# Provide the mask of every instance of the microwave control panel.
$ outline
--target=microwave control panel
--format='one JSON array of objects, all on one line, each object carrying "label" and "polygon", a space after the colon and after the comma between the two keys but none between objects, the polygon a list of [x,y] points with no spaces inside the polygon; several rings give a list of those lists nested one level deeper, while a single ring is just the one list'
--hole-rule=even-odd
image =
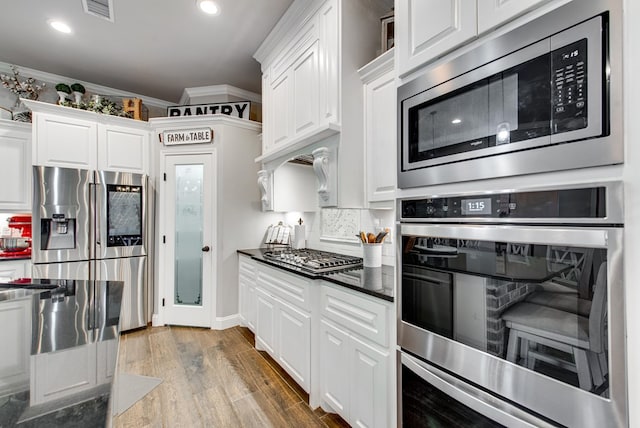
[{"label": "microwave control panel", "polygon": [[402,219],[412,220],[427,219],[504,218],[602,218],[606,216],[605,187],[600,187],[546,191],[505,193],[489,195],[485,194],[436,198],[407,199],[401,201],[401,209]]},{"label": "microwave control panel", "polygon": [[587,56],[587,40],[586,38],[551,52],[552,92],[552,132],[556,134],[581,129],[587,127],[587,74],[586,70]]}]

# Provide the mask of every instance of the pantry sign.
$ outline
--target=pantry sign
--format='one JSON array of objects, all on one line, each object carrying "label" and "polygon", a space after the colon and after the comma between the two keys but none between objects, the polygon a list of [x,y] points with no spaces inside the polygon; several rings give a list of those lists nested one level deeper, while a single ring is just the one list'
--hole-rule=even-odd
[{"label": "pantry sign", "polygon": [[213,140],[213,130],[210,128],[198,128],[196,129],[175,130],[165,131],[159,134],[160,142],[167,146],[190,144],[197,144],[208,143]]},{"label": "pantry sign", "polygon": [[250,111],[250,102],[246,101],[242,101],[238,102],[234,102],[207,104],[176,106],[167,107],[168,117],[187,117],[208,115],[223,114],[248,120]]}]

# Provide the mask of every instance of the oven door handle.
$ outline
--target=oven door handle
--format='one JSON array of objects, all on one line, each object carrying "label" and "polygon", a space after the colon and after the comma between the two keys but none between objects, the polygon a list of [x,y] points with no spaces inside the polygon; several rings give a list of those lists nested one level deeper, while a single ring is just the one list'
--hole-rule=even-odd
[{"label": "oven door handle", "polygon": [[462,381],[405,353],[400,351],[400,359],[401,363],[425,381],[466,406],[505,426],[520,428],[535,428],[539,427],[552,428],[553,426],[516,407]]},{"label": "oven door handle", "polygon": [[453,239],[504,242],[517,242],[547,245],[560,245],[564,246],[569,243],[573,246],[582,246],[596,248],[605,248],[614,228],[589,228],[511,225],[439,224],[426,224],[402,223],[400,227],[401,236],[430,237],[435,237]]},{"label": "oven door handle", "polygon": [[402,278],[412,279],[437,285],[448,285],[452,284],[450,279],[439,279],[429,276],[418,274],[410,273],[402,273]]}]

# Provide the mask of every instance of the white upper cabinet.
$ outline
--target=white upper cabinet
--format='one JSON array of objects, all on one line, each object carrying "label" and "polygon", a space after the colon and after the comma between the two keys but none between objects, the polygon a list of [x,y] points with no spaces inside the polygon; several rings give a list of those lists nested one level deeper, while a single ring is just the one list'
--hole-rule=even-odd
[{"label": "white upper cabinet", "polygon": [[365,136],[364,137],[366,164],[366,189],[368,202],[390,201],[395,198],[396,179],[397,137],[396,117],[397,113],[395,76],[393,64],[393,50],[390,50],[366,66],[359,70],[363,83]]},{"label": "white upper cabinet", "polygon": [[496,27],[501,24],[510,20],[550,0],[477,0],[478,8],[478,32],[483,33]]},{"label": "white upper cabinet", "polygon": [[6,210],[31,212],[31,128],[29,124],[0,120],[0,180],[3,184],[0,188],[0,211]]},{"label": "white upper cabinet", "polygon": [[149,169],[149,147],[150,133],[148,129],[133,128],[129,126],[98,124],[98,170],[140,173],[147,173]]},{"label": "white upper cabinet", "polygon": [[125,118],[103,115],[92,112],[27,100],[28,107],[32,109],[34,118],[33,131],[33,164],[38,165],[85,169],[96,169],[110,171],[149,174],[150,142],[150,129],[148,123]]},{"label": "white upper cabinet", "polygon": [[[480,35],[492,30],[550,1],[548,0],[396,0],[396,40],[398,76],[403,77]],[[554,3],[561,4],[563,0],[556,0]]]},{"label": "white upper cabinet", "polygon": [[89,169],[96,169],[97,155],[97,122],[56,115],[34,113],[34,165],[58,166],[70,168]]},{"label": "white upper cabinet", "polygon": [[[357,69],[374,59],[380,47],[380,17],[386,13],[380,3],[366,0],[295,0],[254,55],[261,64],[263,76],[263,122],[262,155],[255,160],[262,163],[262,182],[272,182],[273,171],[289,159],[314,153],[314,167],[318,181],[318,207],[337,206],[363,208],[366,204],[364,185],[362,83],[357,73]],[[274,185],[270,192],[276,195],[280,190]]]},{"label": "white upper cabinet", "polygon": [[396,46],[398,58],[398,73],[402,76],[437,57],[451,50],[476,36],[477,32],[476,19],[476,0],[396,0]]}]

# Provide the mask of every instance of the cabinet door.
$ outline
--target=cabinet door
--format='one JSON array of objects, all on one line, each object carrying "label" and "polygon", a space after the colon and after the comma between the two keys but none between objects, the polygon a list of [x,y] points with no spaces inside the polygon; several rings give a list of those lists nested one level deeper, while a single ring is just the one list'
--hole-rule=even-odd
[{"label": "cabinet door", "polygon": [[394,200],[395,194],[397,165],[396,164],[397,141],[396,126],[396,90],[393,71],[390,71],[370,82],[365,85],[365,148],[367,163],[367,195],[369,201],[377,201]]},{"label": "cabinet door", "polygon": [[277,358],[275,343],[276,338],[275,319],[275,300],[261,288],[256,288],[256,300],[257,304],[256,317],[256,348],[267,351],[273,358]]},{"label": "cabinet door", "polygon": [[478,32],[482,33],[508,21],[540,5],[550,0],[503,0],[499,1],[495,0],[477,0],[478,28]]},{"label": "cabinet door", "polygon": [[31,389],[30,393],[31,405],[43,403],[48,401],[55,400],[95,387],[97,383],[97,366],[96,343],[84,345],[64,350],[31,356]]},{"label": "cabinet door", "polygon": [[256,268],[250,260],[244,256],[240,256],[239,261],[239,310],[243,325],[247,326],[251,331],[255,333],[255,327],[256,297],[255,288]]},{"label": "cabinet door", "polygon": [[320,123],[340,123],[340,117],[339,102],[340,98],[339,75],[339,63],[340,53],[339,36],[340,32],[339,27],[339,16],[337,2],[333,0],[324,3],[319,13],[319,37],[322,42],[319,53],[321,60],[319,64],[320,88]]},{"label": "cabinet door", "polygon": [[256,325],[257,303],[256,288],[252,286],[248,286],[246,292],[247,290],[246,303],[246,310],[245,319],[246,325],[252,332],[256,333]]},{"label": "cabinet door", "polygon": [[398,65],[399,75],[403,76],[460,45],[476,36],[477,32],[476,13],[476,0],[396,0],[396,16],[398,21],[395,27],[397,33]]},{"label": "cabinet door", "polygon": [[11,129],[16,125],[10,124],[6,126],[0,124],[0,182],[3,183],[0,187],[0,210],[20,210],[31,211],[31,183],[32,179],[31,170],[31,128],[19,129]]},{"label": "cabinet door", "polygon": [[0,331],[0,343],[7,344],[7,342],[18,346],[4,346],[0,363],[0,395],[3,396],[25,390],[29,383],[29,362],[31,331],[31,299],[20,299],[0,306],[0,325],[4,326]]},{"label": "cabinet door", "polygon": [[17,260],[13,261],[0,261],[0,283],[7,282],[17,279],[21,278],[26,277],[26,265],[25,261],[21,260]]},{"label": "cabinet door", "polygon": [[278,362],[294,379],[306,392],[310,392],[310,359],[311,319],[310,315],[306,314],[283,302],[278,301],[276,327],[279,340],[278,352],[279,352]]},{"label": "cabinet door", "polygon": [[35,141],[35,165],[55,166],[84,169],[97,169],[97,124],[93,122],[38,113],[36,115],[34,135]]},{"label": "cabinet door", "polygon": [[279,145],[286,143],[291,137],[290,113],[291,105],[290,89],[291,79],[290,73],[285,72],[271,84],[270,91],[271,104],[269,117],[270,129],[268,133],[269,140],[268,144],[272,149]]},{"label": "cabinet door", "polygon": [[349,423],[353,426],[374,428],[378,427],[383,428],[389,426],[389,398],[388,392],[390,387],[388,379],[389,354],[381,351],[352,336],[351,338],[352,350],[351,364],[352,362],[351,377],[350,412]]},{"label": "cabinet door", "polygon": [[107,171],[128,172],[144,174],[149,174],[148,161],[150,156],[149,149],[150,132],[146,130],[110,125],[98,124],[98,169]]},{"label": "cabinet door", "polygon": [[318,94],[319,80],[318,57],[318,43],[317,41],[309,47],[303,50],[297,58],[295,59],[290,71],[293,82],[292,105],[288,107],[292,115],[293,125],[293,134],[296,136],[311,128],[319,124],[319,102]]},{"label": "cabinet door", "polygon": [[320,352],[321,380],[320,391],[322,401],[327,403],[332,408],[327,410],[333,410],[345,419],[349,419],[349,395],[350,391],[349,348],[349,337],[347,332],[322,319],[320,325]]},{"label": "cabinet door", "polygon": [[262,146],[262,153],[266,153],[272,148],[272,132],[271,127],[273,126],[273,122],[271,110],[272,100],[272,94],[270,82],[270,74],[268,70],[263,72],[262,81],[262,113],[263,127],[261,136]]}]

